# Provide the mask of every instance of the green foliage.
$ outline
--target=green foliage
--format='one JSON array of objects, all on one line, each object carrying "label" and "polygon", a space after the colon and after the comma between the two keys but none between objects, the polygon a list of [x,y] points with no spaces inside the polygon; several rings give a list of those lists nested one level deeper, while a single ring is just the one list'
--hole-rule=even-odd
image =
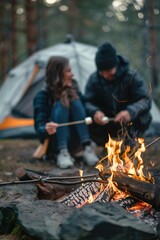
[{"label": "green foliage", "polygon": [[11,234],[19,239],[22,239],[23,234],[22,227],[21,229],[20,225],[16,224],[14,228],[11,233]]},{"label": "green foliage", "polygon": [[31,240],[31,238],[30,237],[25,235],[24,231],[23,231],[21,226],[17,224],[16,224],[14,228],[11,233],[12,236],[16,237],[17,240]]},{"label": "green foliage", "polygon": [[1,224],[0,225],[0,234],[3,234],[10,233],[13,228],[14,228],[15,224],[15,215],[12,210],[13,209],[7,208],[3,209],[0,212],[1,213],[0,220]]}]

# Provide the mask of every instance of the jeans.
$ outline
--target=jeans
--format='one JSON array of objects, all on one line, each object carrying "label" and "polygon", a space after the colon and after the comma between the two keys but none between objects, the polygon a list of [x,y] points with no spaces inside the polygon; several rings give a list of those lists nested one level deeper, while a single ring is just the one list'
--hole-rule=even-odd
[{"label": "jeans", "polygon": [[[79,143],[82,144],[86,142],[86,141],[90,141],[90,137],[89,133],[88,128],[85,123],[81,123],[83,124],[77,124],[72,126],[68,126],[58,127],[57,130],[56,135],[57,149],[58,151],[65,148],[74,148],[74,144],[75,146]],[[76,99],[71,102],[71,106],[69,108],[64,106],[60,101],[58,101],[54,104],[51,115],[51,119],[52,121],[60,124],[61,123],[67,123],[71,121],[75,121],[84,120],[86,116],[86,114],[84,108],[80,100]]]}]

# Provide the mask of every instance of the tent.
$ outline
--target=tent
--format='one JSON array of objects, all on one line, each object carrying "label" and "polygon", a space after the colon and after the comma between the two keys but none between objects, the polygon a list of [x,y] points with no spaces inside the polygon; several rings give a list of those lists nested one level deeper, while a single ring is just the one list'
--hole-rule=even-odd
[{"label": "tent", "polygon": [[75,78],[79,83],[79,86],[82,92],[84,92],[84,88],[88,77],[95,68],[95,65],[93,59],[96,51],[96,47],[85,44],[79,43],[74,41],[70,41],[70,42],[58,44],[39,51],[34,54],[26,60],[16,67],[9,72],[7,77],[0,89],[0,100],[1,98],[0,107],[0,138],[17,137],[34,137],[35,133],[33,125],[33,99],[36,93],[40,90],[44,83],[45,73],[45,69],[48,59],[52,56],[60,55],[65,56],[69,58],[71,67]]},{"label": "tent", "polygon": [[[32,137],[36,137],[35,131],[33,125],[34,124],[33,117],[33,99],[35,95],[43,85],[45,76],[45,70],[46,64],[50,56],[60,55],[65,56],[69,58],[72,70],[82,92],[84,92],[85,85],[87,80],[89,76],[95,69],[94,57],[97,49],[95,46],[80,43],[73,41],[64,43],[58,44],[39,51],[34,54],[26,60],[16,67],[9,72],[7,77],[0,89],[0,100],[1,98],[0,107],[0,139],[7,138],[23,137],[24,138]],[[158,123],[160,122],[160,112],[154,103],[151,112],[152,112],[153,122]]]}]

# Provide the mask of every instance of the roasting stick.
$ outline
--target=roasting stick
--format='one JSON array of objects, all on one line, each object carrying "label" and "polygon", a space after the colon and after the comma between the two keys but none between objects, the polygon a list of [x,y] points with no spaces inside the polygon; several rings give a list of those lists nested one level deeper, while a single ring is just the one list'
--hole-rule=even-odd
[{"label": "roasting stick", "polygon": [[85,178],[93,178],[98,176],[98,173],[96,173],[80,176],[62,176],[64,177],[60,176],[61,177],[55,176],[53,175],[48,173],[48,172],[39,171],[25,168],[26,171],[32,173],[38,174],[45,177],[50,177],[48,178],[57,180],[61,179],[59,180],[74,179],[81,179],[82,177]]},{"label": "roasting stick", "polygon": [[[89,125],[93,123],[93,121],[91,117],[87,117],[83,120],[79,120],[70,122],[63,123],[59,123],[58,126],[59,127],[67,126],[79,124],[86,123],[86,125]],[[101,119],[106,123],[108,123],[110,121],[114,121],[115,118],[109,118],[106,116],[105,116]]]},{"label": "roasting stick", "polygon": [[89,125],[93,123],[92,118],[91,117],[87,117],[83,120],[80,120],[71,122],[63,123],[58,124],[58,127],[61,127],[66,126],[79,124],[86,123],[86,125]]},{"label": "roasting stick", "polygon": [[[93,123],[93,121],[91,117],[87,117],[83,120],[74,121],[70,122],[62,123],[58,124],[58,127],[68,126],[73,125],[79,124],[86,123],[86,125],[89,125]],[[115,118],[109,118],[106,116],[105,116],[101,119],[106,123],[108,123],[110,121],[114,121]]]},{"label": "roasting stick", "polygon": [[89,182],[93,182],[106,183],[104,184],[108,183],[108,180],[94,179],[89,179],[78,181],[68,182],[64,181],[66,182],[61,181],[53,180],[49,178],[43,178],[42,177],[35,179],[31,180],[19,181],[6,182],[2,182],[0,183],[0,187],[2,186],[13,185],[15,184],[20,185],[24,184],[41,183],[48,183],[52,184],[67,185],[72,185],[85,183]]},{"label": "roasting stick", "polygon": [[146,148],[147,148],[151,145],[155,143],[160,140],[160,137],[157,138],[153,141],[147,145],[146,144]]}]

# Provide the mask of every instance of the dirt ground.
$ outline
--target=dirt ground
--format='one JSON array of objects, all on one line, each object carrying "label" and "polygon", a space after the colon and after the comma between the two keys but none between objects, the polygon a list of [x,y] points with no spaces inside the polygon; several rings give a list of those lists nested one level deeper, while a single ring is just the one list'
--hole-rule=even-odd
[{"label": "dirt ground", "polygon": [[[35,139],[23,140],[25,139],[16,139],[12,140],[0,140],[0,182],[12,181],[16,180],[16,170],[21,167],[28,169],[44,171],[49,171],[56,167],[56,165],[54,161],[41,161],[43,160],[35,161],[32,157],[32,155],[35,150],[39,144],[37,140]],[[143,158],[144,162],[146,162],[149,167],[150,170],[153,170],[153,172],[160,172],[160,140],[159,140],[155,143],[152,142],[157,138],[153,138],[151,139],[145,139],[145,145],[148,146],[146,150],[143,154]],[[9,236],[0,236],[0,240],[20,240],[14,237],[16,236],[7,235]],[[75,167],[83,169],[87,171],[89,169],[85,164],[84,166],[81,162]],[[92,171],[91,168],[89,172]]]},{"label": "dirt ground", "polygon": [[[52,159],[48,160],[34,160],[32,156],[34,152],[39,145],[39,144],[38,140],[34,139],[14,139],[12,140],[0,140],[0,182],[8,181],[12,181],[16,180],[16,171],[18,168],[33,169],[31,170],[50,172],[48,171],[55,170],[60,171],[56,165],[56,161]],[[86,173],[94,171],[93,167],[87,167],[81,160],[79,157],[79,161],[76,160],[74,169],[72,170],[81,169],[85,171]],[[62,172],[66,172],[66,170],[61,170]]]},{"label": "dirt ground", "polygon": [[[41,160],[35,161],[32,157],[32,155],[39,144],[37,140],[35,139],[13,139],[11,140],[0,140],[0,182],[5,181],[11,181],[16,180],[16,176],[15,173],[18,168],[21,167],[29,169],[44,171],[49,171],[56,168],[56,164],[53,160],[51,161],[45,161]],[[143,160],[149,164],[149,168],[152,168],[157,170],[157,172],[160,168],[160,140],[155,143],[150,145],[143,154]],[[81,169],[88,170],[87,166],[80,162],[75,166]],[[151,138],[153,139],[145,139],[145,144],[146,146],[153,142],[156,138]]]},{"label": "dirt ground", "polygon": [[20,167],[28,168],[40,170],[48,170],[52,168],[51,163],[49,163],[41,161],[34,161],[32,157],[32,155],[34,151],[38,145],[38,141],[34,139],[34,140],[15,139],[13,140],[1,140],[0,143],[0,181],[10,181],[15,180],[15,171]]}]

